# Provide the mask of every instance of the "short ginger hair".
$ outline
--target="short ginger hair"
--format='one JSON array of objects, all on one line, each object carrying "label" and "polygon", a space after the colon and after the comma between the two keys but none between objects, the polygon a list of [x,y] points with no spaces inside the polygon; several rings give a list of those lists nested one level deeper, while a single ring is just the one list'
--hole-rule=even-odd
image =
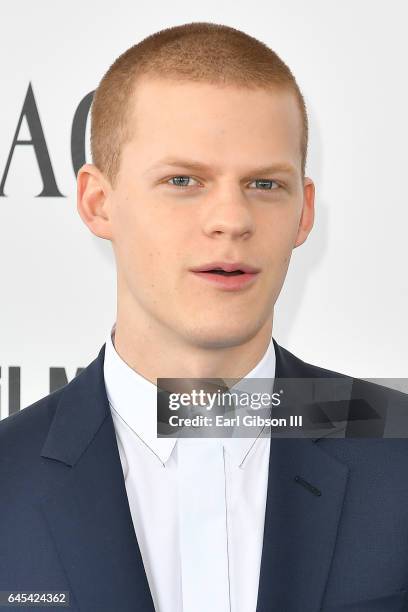
[{"label": "short ginger hair", "polygon": [[145,76],[181,81],[191,81],[223,85],[232,85],[250,88],[283,88],[294,93],[301,115],[302,130],[300,135],[301,169],[304,177],[308,139],[308,120],[304,98],[290,69],[271,48],[262,42],[238,29],[229,26],[207,22],[193,22],[163,29],[145,38],[121,54],[109,68],[102,78],[94,94],[91,111],[91,152],[93,162],[114,186],[119,169],[121,149],[133,136],[130,128],[131,100],[139,78]]}]

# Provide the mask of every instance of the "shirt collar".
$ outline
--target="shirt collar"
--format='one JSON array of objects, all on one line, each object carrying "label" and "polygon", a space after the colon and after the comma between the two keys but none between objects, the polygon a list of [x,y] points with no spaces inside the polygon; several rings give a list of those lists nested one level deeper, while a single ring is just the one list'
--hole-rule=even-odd
[{"label": "shirt collar", "polygon": [[[165,464],[172,453],[178,439],[172,438],[158,438],[156,416],[157,386],[144,377],[128,365],[119,355],[114,347],[113,340],[116,324],[114,324],[106,340],[104,363],[104,376],[107,395],[111,408]],[[268,347],[262,358],[250,372],[229,390],[244,390],[247,379],[252,378],[269,379],[261,383],[268,387],[265,391],[272,392],[273,379],[275,375],[276,359],[272,336]],[[226,450],[232,457],[237,466],[244,467],[247,460],[256,445],[256,439],[261,429],[255,431],[255,435],[250,438],[224,438],[222,442]]]}]

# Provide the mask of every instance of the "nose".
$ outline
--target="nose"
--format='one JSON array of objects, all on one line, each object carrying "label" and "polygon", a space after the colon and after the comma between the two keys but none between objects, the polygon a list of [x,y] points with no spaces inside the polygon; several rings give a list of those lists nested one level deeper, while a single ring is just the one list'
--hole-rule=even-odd
[{"label": "nose", "polygon": [[240,187],[236,185],[229,185],[212,192],[209,196],[209,200],[205,203],[202,221],[202,227],[205,234],[211,237],[224,235],[234,239],[241,238],[248,238],[254,231],[254,220],[250,205]]}]

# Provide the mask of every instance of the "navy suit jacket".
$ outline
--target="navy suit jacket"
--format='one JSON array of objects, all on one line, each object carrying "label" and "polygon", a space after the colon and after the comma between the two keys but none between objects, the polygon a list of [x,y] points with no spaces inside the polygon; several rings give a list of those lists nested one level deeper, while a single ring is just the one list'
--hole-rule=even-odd
[{"label": "navy suit jacket", "polygon": [[[21,411],[0,422],[0,591],[70,591],[70,610],[77,612],[155,612],[131,517],[114,429],[105,389],[103,373],[104,344],[96,359],[68,384]],[[317,438],[271,439],[268,486],[257,612],[400,612],[408,608],[408,439],[331,438],[326,435]],[[337,377],[342,375],[303,362],[275,342],[277,378]],[[304,486],[297,476],[316,488]]]}]

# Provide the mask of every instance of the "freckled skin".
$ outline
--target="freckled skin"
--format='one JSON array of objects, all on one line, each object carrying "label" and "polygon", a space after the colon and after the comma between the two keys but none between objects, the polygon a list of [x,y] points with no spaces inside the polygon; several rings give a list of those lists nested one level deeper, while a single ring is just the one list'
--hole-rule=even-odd
[{"label": "freckled skin", "polygon": [[[112,242],[118,274],[118,304],[115,347],[129,365],[155,383],[157,377],[241,377],[251,370],[266,350],[272,329],[274,305],[282,288],[293,248],[304,242],[313,226],[314,210],[314,185],[310,178],[302,178],[300,145],[301,119],[294,95],[283,90],[249,90],[240,87],[144,78],[138,85],[132,101],[132,139],[123,146],[118,177],[114,187],[93,164],[85,164],[78,174],[78,212],[93,233]],[[241,291],[227,292],[216,288],[193,275],[188,269],[215,260],[244,262],[262,269],[255,283]],[[193,170],[182,165],[152,167],[169,155],[173,158],[193,160],[206,164],[209,168]],[[253,174],[253,169],[283,162],[293,167],[293,173],[271,172],[266,175]],[[178,186],[173,177],[189,177],[187,186]],[[264,189],[256,179],[265,179],[272,188]]]}]

